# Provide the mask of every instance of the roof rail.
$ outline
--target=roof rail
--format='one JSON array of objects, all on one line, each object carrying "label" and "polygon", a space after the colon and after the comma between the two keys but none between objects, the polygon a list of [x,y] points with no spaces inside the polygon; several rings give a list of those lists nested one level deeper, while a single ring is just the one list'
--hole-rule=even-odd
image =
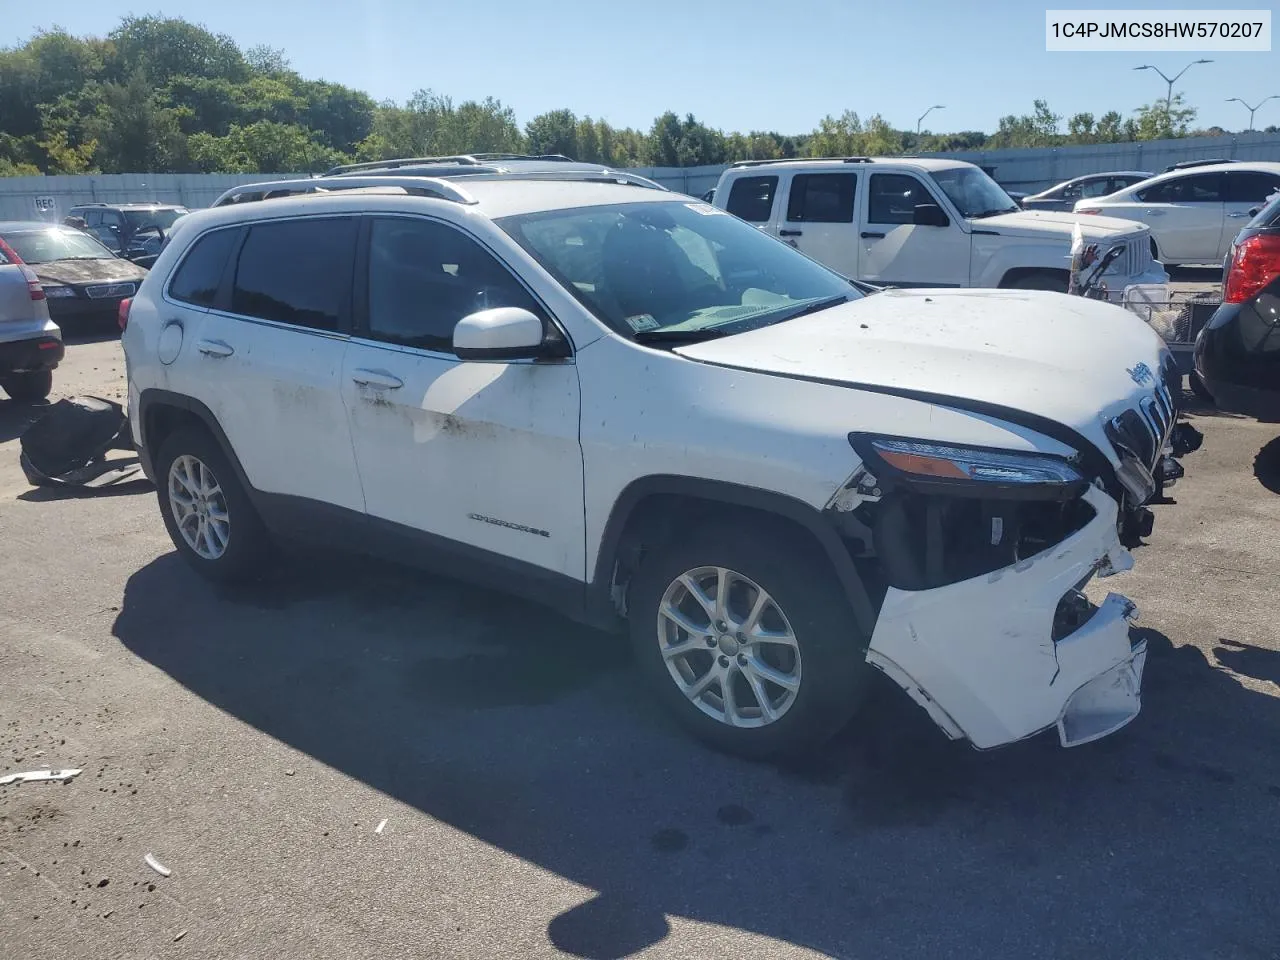
[{"label": "roof rail", "polygon": [[104,202],[83,202],[71,205],[74,207],[105,207],[109,205]]},{"label": "roof rail", "polygon": [[750,160],[738,161],[731,164],[732,168],[780,164],[821,162],[866,163],[873,162],[871,157],[861,156],[851,157],[830,157],[788,158],[768,160]]},{"label": "roof rail", "polygon": [[540,155],[536,156],[507,153],[476,153],[442,156],[401,158],[341,165],[331,168],[318,176],[323,177],[333,176],[368,170],[388,170],[408,166],[414,166],[435,163],[452,163],[460,165],[479,165],[499,160],[529,160],[563,162],[574,162],[569,158],[559,154]]},{"label": "roof rail", "polygon": [[476,204],[476,200],[464,189],[439,178],[397,176],[345,176],[328,181],[318,178],[271,181],[239,185],[225,192],[211,206],[218,206],[312,193],[327,193],[360,188],[399,188],[407,194],[427,196],[464,204]]},{"label": "roof rail", "polygon": [[543,170],[531,172],[490,173],[486,171],[463,175],[460,179],[469,180],[493,179],[498,180],[592,182],[628,185],[670,192],[668,188],[657,182],[628,171],[603,168],[595,170]]}]

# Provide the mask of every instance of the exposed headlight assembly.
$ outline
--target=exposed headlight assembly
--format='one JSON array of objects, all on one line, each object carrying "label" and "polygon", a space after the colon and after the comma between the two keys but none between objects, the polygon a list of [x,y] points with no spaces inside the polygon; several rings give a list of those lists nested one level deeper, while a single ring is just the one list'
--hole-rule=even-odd
[{"label": "exposed headlight assembly", "polygon": [[961,496],[989,498],[999,496],[1015,499],[1073,499],[1083,492],[1087,481],[1070,461],[1053,455],[950,445],[914,439],[851,433],[848,440],[868,468],[886,487],[898,484]]}]

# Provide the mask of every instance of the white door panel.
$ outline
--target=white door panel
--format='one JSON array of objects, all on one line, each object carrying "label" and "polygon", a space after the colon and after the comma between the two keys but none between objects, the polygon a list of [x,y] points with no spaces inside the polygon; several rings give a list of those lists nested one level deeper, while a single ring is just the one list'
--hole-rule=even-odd
[{"label": "white door panel", "polygon": [[971,236],[954,219],[945,227],[917,225],[910,222],[915,204],[940,202],[917,177],[904,173],[882,174],[871,173],[861,206],[859,265],[862,279],[872,283],[908,286],[968,286],[970,278]]},{"label": "white door panel", "polygon": [[477,363],[393,345],[354,340],[347,355],[342,384],[368,512],[372,516],[582,579],[584,558],[582,457],[579,442],[579,386],[576,366],[568,362]]},{"label": "white door panel", "polygon": [[219,314],[174,309],[183,316],[185,347],[170,368],[172,380],[210,409],[226,435],[252,486],[259,491],[303,497],[361,512],[364,505],[340,390],[343,355],[348,347],[345,337]]},{"label": "white door panel", "polygon": [[778,236],[807,255],[848,278],[859,278],[859,240],[857,236],[856,213],[858,174],[854,172],[828,173],[796,174],[786,179],[786,195],[777,205],[781,212],[777,230]]},{"label": "white door panel", "polygon": [[1138,219],[1151,226],[1161,258],[1167,262],[1210,262],[1218,258],[1218,244],[1223,222],[1223,203],[1196,203],[1174,204],[1144,204],[1136,209]]}]

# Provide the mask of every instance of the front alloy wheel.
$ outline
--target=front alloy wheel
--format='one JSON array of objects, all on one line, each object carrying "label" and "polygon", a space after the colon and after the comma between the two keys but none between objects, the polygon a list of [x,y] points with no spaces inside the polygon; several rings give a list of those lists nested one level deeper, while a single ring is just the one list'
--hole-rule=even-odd
[{"label": "front alloy wheel", "polygon": [[799,645],[788,618],[773,597],[753,580],[727,567],[703,566],[683,572],[668,585],[659,604],[656,639],[671,677],[686,698],[711,718],[733,727],[752,728],[771,724],[786,714],[796,700],[801,684],[801,659]]},{"label": "front alloy wheel", "polygon": [[208,466],[195,456],[183,454],[172,461],[168,474],[168,497],[175,524],[186,545],[198,556],[206,560],[219,560],[227,550],[231,535],[231,520],[225,496],[217,479]]}]

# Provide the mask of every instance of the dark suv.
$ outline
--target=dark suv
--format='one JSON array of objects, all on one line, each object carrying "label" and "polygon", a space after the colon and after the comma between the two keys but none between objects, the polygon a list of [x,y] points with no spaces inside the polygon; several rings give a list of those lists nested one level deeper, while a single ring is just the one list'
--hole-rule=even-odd
[{"label": "dark suv", "polygon": [[143,202],[116,204],[94,203],[75,206],[68,213],[67,220],[84,220],[84,229],[91,233],[113,252],[142,266],[149,267],[158,255],[168,231],[177,220],[189,212],[185,206]]}]

